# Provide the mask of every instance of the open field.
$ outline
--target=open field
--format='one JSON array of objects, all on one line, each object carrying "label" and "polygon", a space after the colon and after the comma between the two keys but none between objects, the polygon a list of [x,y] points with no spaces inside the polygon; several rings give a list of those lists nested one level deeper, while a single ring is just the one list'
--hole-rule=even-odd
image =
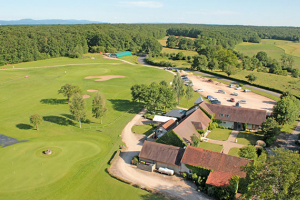
[{"label": "open field", "polygon": [[143,134],[147,136],[153,133],[154,130],[152,126],[150,125],[137,125],[132,127],[132,132],[138,134]]},{"label": "open field", "polygon": [[246,131],[240,131],[237,137],[237,143],[245,145],[255,145],[257,140],[262,140],[263,136],[261,135]]},{"label": "open field", "polygon": [[299,68],[300,70],[300,44],[289,41],[280,40],[264,39],[259,44],[255,43],[250,43],[244,42],[240,44],[236,45],[235,50],[240,52],[246,55],[251,57],[256,54],[260,51],[264,51],[272,58],[276,59],[280,62],[281,55],[285,54],[285,53],[293,56],[295,61],[294,66],[295,68]]},{"label": "open field", "polygon": [[238,152],[239,152],[239,148],[235,147],[231,148],[228,154],[229,155],[235,156],[239,157]]},{"label": "open field", "polygon": [[[166,36],[164,39],[159,39],[158,41],[164,48],[166,46],[167,38]],[[183,37],[186,38],[190,39],[195,40],[196,38],[187,37]]]},{"label": "open field", "polygon": [[177,53],[181,52],[186,56],[191,56],[191,57],[199,54],[195,51],[192,51],[177,49],[163,47],[162,52],[163,53],[173,53],[177,54]]},{"label": "open field", "polygon": [[217,152],[221,152],[223,148],[223,146],[218,144],[215,144],[207,142],[200,142],[198,146],[199,148],[203,148],[204,149],[213,151]]},{"label": "open field", "polygon": [[[1,134],[21,140],[29,140],[25,142],[5,147],[0,149],[0,177],[0,199],[130,199],[138,199],[157,198],[147,192],[133,187],[110,177],[105,171],[113,153],[122,143],[119,136],[124,127],[141,108],[138,103],[131,103],[130,86],[137,83],[143,83],[148,84],[154,81],[158,82],[162,80],[170,81],[174,77],[169,73],[158,69],[124,64],[120,61],[98,58],[92,59],[88,58],[84,59],[55,58],[51,59],[5,66],[8,70],[0,70],[0,100]],[[70,115],[69,106],[62,95],[58,95],[57,90],[66,83],[78,85],[85,94],[89,90],[97,90],[105,96],[108,112],[101,125],[99,120],[92,118],[91,108],[94,92],[87,93],[92,96],[86,100],[87,106],[87,117],[91,122],[82,124],[82,129],[78,129],[78,122],[74,121]],[[29,116],[36,113],[40,114],[44,119],[37,132],[29,123]],[[88,76],[104,76],[106,75],[119,75],[124,77],[97,82],[92,79],[83,79]],[[46,156],[41,153],[49,148],[53,151],[53,155]],[[43,69],[37,67],[49,66]]]},{"label": "open field", "polygon": [[231,134],[232,130],[226,129],[222,129],[218,128],[213,130],[208,134],[207,138],[215,140],[225,141],[228,140],[229,135]]}]

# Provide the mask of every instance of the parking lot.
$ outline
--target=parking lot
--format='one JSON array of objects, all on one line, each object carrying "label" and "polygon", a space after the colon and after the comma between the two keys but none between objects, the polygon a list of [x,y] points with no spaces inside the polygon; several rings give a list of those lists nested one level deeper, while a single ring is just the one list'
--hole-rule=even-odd
[{"label": "parking lot", "polygon": [[[214,98],[218,98],[222,105],[235,106],[236,102],[240,101],[241,100],[246,100],[247,103],[243,104],[240,104],[241,107],[271,111],[273,110],[273,107],[276,103],[276,101],[252,92],[248,92],[246,93],[242,90],[244,89],[238,90],[234,88],[230,88],[229,85],[222,83],[214,81],[210,82],[209,83],[208,78],[200,77],[202,76],[187,74],[188,78],[192,81],[194,85],[193,88],[194,90],[199,89],[204,89],[204,91],[202,92],[197,92],[205,97],[209,95],[213,96]],[[238,96],[234,96],[230,94],[234,92],[238,92]],[[222,90],[225,91],[225,94],[219,93],[218,90]],[[235,102],[231,102],[230,100],[231,98],[235,98]]]}]

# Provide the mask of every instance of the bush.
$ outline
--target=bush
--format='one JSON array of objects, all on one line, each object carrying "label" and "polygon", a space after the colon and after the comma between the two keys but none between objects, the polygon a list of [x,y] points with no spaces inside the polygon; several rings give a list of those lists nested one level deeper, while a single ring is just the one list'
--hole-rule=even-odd
[{"label": "bush", "polygon": [[183,172],[182,175],[183,178],[186,179],[188,178],[188,174],[185,172]]},{"label": "bush", "polygon": [[193,173],[192,176],[192,180],[196,181],[198,179],[198,175],[195,173]]},{"label": "bush", "polygon": [[134,156],[132,159],[131,163],[134,165],[138,165],[136,164],[140,161],[139,160],[138,156]]},{"label": "bush", "polygon": [[248,125],[246,124],[248,123],[244,123],[244,130],[246,130]]},{"label": "bush", "polygon": [[222,125],[218,125],[219,128],[222,129],[227,129],[229,128]]},{"label": "bush", "polygon": [[209,130],[213,130],[219,127],[219,124],[216,122],[214,122],[210,124],[209,129]]},{"label": "bush", "polygon": [[271,146],[276,140],[277,138],[275,135],[274,137],[270,137],[266,139],[265,138],[266,145],[267,147]]}]

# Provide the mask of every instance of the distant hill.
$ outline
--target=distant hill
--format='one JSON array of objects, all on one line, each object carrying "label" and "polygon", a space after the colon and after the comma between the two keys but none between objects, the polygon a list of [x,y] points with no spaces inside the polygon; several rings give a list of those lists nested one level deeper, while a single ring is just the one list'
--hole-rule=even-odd
[{"label": "distant hill", "polygon": [[102,22],[93,21],[85,20],[77,20],[69,19],[71,20],[53,19],[37,20],[29,19],[23,19],[19,20],[10,20],[6,21],[4,20],[0,20],[0,25],[46,25],[63,24],[89,24],[100,23],[104,23]]}]

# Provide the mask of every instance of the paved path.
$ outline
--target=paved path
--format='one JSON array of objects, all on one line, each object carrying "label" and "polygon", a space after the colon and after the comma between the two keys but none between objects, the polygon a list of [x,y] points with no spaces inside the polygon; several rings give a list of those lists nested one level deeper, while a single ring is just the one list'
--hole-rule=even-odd
[{"label": "paved path", "polygon": [[202,200],[211,199],[204,194],[196,191],[196,186],[190,181],[186,181],[179,177],[175,176],[171,176],[163,175],[153,172],[152,173],[137,169],[137,167],[130,164],[131,160],[133,156],[138,155],[142,147],[145,137],[141,138],[132,133],[131,129],[136,123],[140,122],[140,119],[144,114],[147,111],[144,109],[133,118],[125,127],[122,132],[122,141],[126,144],[127,148],[123,151],[113,164],[111,168],[111,171],[113,174],[123,178],[134,184],[138,184],[144,187],[150,188],[164,193],[173,198],[177,199]]},{"label": "paved path", "polygon": [[240,148],[246,145],[244,145],[236,143],[235,143],[237,136],[239,132],[234,130],[235,131],[232,131],[228,139],[229,140],[223,141],[216,140],[210,139],[208,137],[208,142],[216,144],[223,145],[223,149],[222,152],[226,154],[228,154],[231,148],[235,148],[233,147]]}]

